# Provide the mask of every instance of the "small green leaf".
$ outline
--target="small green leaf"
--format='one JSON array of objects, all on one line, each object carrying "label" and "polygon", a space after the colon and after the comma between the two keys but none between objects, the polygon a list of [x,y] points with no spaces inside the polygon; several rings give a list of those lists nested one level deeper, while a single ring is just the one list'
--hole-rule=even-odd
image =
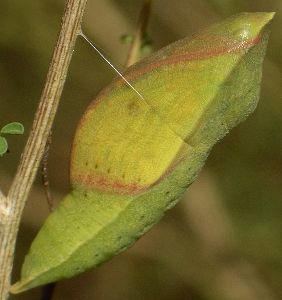
[{"label": "small green leaf", "polygon": [[24,132],[24,127],[21,123],[17,122],[13,122],[6,124],[1,130],[1,134],[12,134],[16,135],[23,134]]},{"label": "small green leaf", "polygon": [[0,157],[4,155],[7,151],[8,150],[8,146],[7,142],[5,138],[0,136]]}]

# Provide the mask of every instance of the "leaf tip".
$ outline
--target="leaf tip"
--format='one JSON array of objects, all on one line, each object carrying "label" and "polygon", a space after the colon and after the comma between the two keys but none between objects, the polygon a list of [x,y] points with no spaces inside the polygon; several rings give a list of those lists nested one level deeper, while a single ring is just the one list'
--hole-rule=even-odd
[{"label": "leaf tip", "polygon": [[263,28],[265,26],[274,18],[275,12],[255,12],[257,13],[252,13],[253,15],[253,20],[252,20],[255,26],[256,27]]},{"label": "leaf tip", "polygon": [[13,294],[19,294],[26,291],[30,289],[38,286],[37,281],[29,278],[21,278],[21,279],[12,285],[11,285],[10,289],[10,293]]},{"label": "leaf tip", "polygon": [[[270,22],[274,18],[275,12],[245,12],[232,16],[225,20],[225,24],[224,23],[220,23],[215,26],[217,33],[224,36],[228,36],[235,40],[242,42],[246,42],[254,40],[259,36],[264,29]],[[221,26],[224,24],[225,26]]]},{"label": "leaf tip", "polygon": [[257,24],[262,27],[266,26],[274,17],[276,13],[274,12],[258,12],[260,13],[256,13],[257,19]]},{"label": "leaf tip", "polygon": [[26,290],[24,287],[24,286],[21,281],[19,281],[17,282],[10,287],[10,293],[13,294],[18,294]]}]

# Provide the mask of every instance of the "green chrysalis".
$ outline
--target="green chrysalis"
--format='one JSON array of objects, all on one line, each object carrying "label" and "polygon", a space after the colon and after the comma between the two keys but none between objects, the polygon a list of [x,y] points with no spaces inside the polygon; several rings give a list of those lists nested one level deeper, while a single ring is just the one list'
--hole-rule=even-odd
[{"label": "green chrysalis", "polygon": [[120,78],[116,79],[98,95],[97,99],[88,107],[78,126],[74,140],[71,159],[71,181],[73,189],[64,199],[57,210],[51,214],[33,242],[22,268],[21,280],[12,287],[12,292],[17,293],[33,287],[73,276],[101,264],[130,246],[162,217],[166,211],[175,205],[187,187],[191,184],[202,167],[213,145],[254,110],[258,101],[263,61],[268,35],[265,27],[273,17],[273,13],[242,13],[214,25],[191,38],[185,38],[162,49],[143,61],[129,68],[123,75],[141,93],[144,99],[139,98]]}]

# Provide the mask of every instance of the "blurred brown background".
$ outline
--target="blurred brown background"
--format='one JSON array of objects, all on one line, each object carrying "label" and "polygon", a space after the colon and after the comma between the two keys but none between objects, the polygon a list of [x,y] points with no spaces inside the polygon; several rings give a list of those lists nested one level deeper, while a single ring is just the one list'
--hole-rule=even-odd
[{"label": "blurred brown background", "polygon": [[[71,299],[126,300],[130,299],[169,300],[173,299],[194,300],[229,300],[282,299],[282,142],[281,138],[282,126],[282,4],[281,0],[180,0],[176,1],[154,0],[148,31],[154,42],[154,50],[186,36],[209,24],[232,14],[243,11],[276,11],[264,69],[261,99],[255,114],[237,128],[215,147],[202,173],[186,194],[187,199],[183,200],[156,226],[130,249],[99,268],[72,279],[56,284],[53,300]],[[0,126],[12,121],[21,121],[29,131],[42,88],[58,30],[64,5],[63,0],[20,1],[0,1]],[[53,193],[57,204],[68,189],[68,167],[70,147],[76,124],[88,103],[114,76],[113,72],[83,40],[79,38],[54,128],[53,142],[50,155],[50,179]],[[89,1],[84,21],[84,32],[99,45],[117,66],[123,67],[129,47],[120,42],[120,35],[133,32],[142,1],[117,0]],[[39,175],[26,208],[18,241],[14,276],[18,278],[20,265],[32,239],[48,213]],[[22,137],[9,137],[10,153],[0,159],[0,186],[7,190],[20,156],[27,134]],[[42,290],[38,288],[11,298],[16,300],[41,299]]]}]

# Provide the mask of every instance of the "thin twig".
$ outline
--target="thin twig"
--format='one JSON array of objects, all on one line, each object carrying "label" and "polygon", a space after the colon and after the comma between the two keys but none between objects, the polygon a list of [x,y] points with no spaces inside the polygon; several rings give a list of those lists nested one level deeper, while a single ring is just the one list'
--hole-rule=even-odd
[{"label": "thin twig", "polygon": [[142,40],[146,32],[150,15],[151,10],[152,0],[143,0],[143,3],[139,16],[136,29],[133,36],[133,40],[130,48],[126,63],[126,67],[127,67],[133,64],[138,61],[140,52],[141,44],[142,46]]},{"label": "thin twig", "polygon": [[0,237],[3,232],[7,217],[8,213],[7,203],[7,199],[1,190],[0,191]]},{"label": "thin twig", "polygon": [[67,73],[77,37],[80,30],[83,15],[87,0],[68,0],[66,6],[62,23],[61,29],[50,66],[46,81],[28,140],[22,155],[16,174],[5,201],[9,214],[5,220],[3,229],[0,233],[0,300],[6,300],[9,296],[10,280],[13,262],[15,245],[19,224],[24,206],[40,164],[48,136],[52,126],[57,109]]}]

